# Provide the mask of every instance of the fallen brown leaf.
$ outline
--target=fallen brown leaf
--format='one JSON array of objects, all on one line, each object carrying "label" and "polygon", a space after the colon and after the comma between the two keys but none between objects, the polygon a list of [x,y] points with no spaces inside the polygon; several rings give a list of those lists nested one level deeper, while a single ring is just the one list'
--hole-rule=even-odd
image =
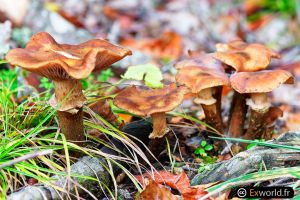
[{"label": "fallen brown leaf", "polygon": [[178,59],[181,55],[183,49],[182,42],[182,37],[176,33],[174,32],[165,32],[161,37],[156,39],[150,38],[148,38],[140,40],[134,40],[130,38],[126,39],[121,42],[122,45],[134,48],[144,52],[158,58],[168,58],[174,60]]},{"label": "fallen brown leaf", "polygon": [[136,199],[137,200],[178,200],[179,198],[174,195],[167,189],[163,186],[159,184],[152,180],[150,180],[148,185],[146,187]]},{"label": "fallen brown leaf", "polygon": [[[188,177],[186,173],[184,172],[181,173],[176,175],[171,173],[167,171],[159,171],[154,174],[153,180],[157,183],[161,184],[165,184],[174,189],[178,190],[181,194],[183,196],[184,200],[195,200],[203,196],[208,193],[205,190],[206,187],[201,185],[192,187],[190,186],[190,182]],[[136,176],[137,180],[142,183],[142,176],[141,176],[142,175]],[[144,174],[143,176],[146,177],[150,177],[150,174]]]}]

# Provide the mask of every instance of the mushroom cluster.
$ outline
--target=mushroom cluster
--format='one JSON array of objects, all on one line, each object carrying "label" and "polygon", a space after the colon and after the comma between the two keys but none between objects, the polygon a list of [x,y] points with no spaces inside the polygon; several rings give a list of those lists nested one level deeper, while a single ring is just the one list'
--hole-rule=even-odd
[{"label": "mushroom cluster", "polygon": [[[260,44],[248,44],[240,40],[236,40],[226,44],[217,44],[216,47],[217,51],[213,56],[231,68],[229,71],[234,72],[230,79],[231,86],[235,92],[233,98],[228,129],[229,136],[237,137],[243,135],[247,139],[258,139],[264,136],[264,139],[271,139],[272,133],[271,135],[272,129],[268,129],[268,124],[265,123],[272,117],[272,112],[271,105],[268,99],[268,93],[272,91],[284,83],[291,84],[294,82],[292,75],[288,72],[283,70],[266,70],[270,63],[272,58],[280,58],[280,55],[276,52]],[[248,128],[246,132],[244,132],[244,128],[248,105],[250,108],[250,116],[248,122]]]},{"label": "mushroom cluster", "polygon": [[[260,44],[248,44],[240,40],[236,40],[226,44],[217,44],[215,53],[208,54],[202,53],[192,53],[191,58],[179,62],[174,66],[177,70],[176,79],[177,84],[173,83],[158,89],[153,89],[145,87],[129,86],[116,95],[114,99],[114,104],[119,107],[138,116],[151,116],[153,123],[153,131],[148,137],[152,139],[162,139],[168,132],[168,128],[165,113],[174,109],[183,101],[186,93],[193,93],[195,97],[194,102],[203,108],[206,122],[222,135],[226,133],[230,136],[237,137],[242,136],[247,139],[257,139],[263,136],[267,139],[271,138],[272,127],[268,126],[283,114],[279,108],[271,107],[267,94],[282,84],[292,84],[294,80],[289,72],[282,70],[267,70],[272,58],[280,58],[279,54]],[[83,114],[82,109],[86,99],[82,92],[81,79],[85,78],[94,71],[100,71],[128,55],[131,55],[131,51],[112,44],[104,40],[91,40],[78,45],[58,44],[48,33],[42,32],[34,35],[30,40],[25,49],[13,49],[5,56],[9,63],[53,80],[55,87],[55,93],[51,101],[52,106],[57,110],[59,117],[59,124],[68,141],[84,141]],[[222,87],[231,87],[234,91],[229,119],[227,126],[223,122],[221,110]],[[248,106],[250,115],[248,129],[244,132]]]},{"label": "mushroom cluster", "polygon": [[[266,139],[271,139],[273,129],[269,125],[277,119],[282,113],[279,108],[272,107],[267,95],[282,84],[292,84],[294,81],[292,76],[289,72],[282,70],[266,70],[270,63],[272,58],[280,58],[279,54],[260,44],[248,44],[240,40],[235,40],[226,44],[216,44],[217,52],[210,54],[201,54],[194,56],[190,59],[179,62],[175,66],[178,70],[176,77],[177,82],[188,87],[192,93],[197,94],[196,103],[201,104],[205,114],[205,119],[207,123],[221,133],[226,133],[232,137],[238,137],[242,136],[247,139],[257,139],[263,137]],[[234,92],[227,129],[224,127],[221,115],[221,91],[223,86],[230,86]],[[248,129],[244,131],[246,118],[249,105],[250,111],[249,124]]]},{"label": "mushroom cluster", "polygon": [[206,122],[211,126],[215,128],[219,133],[223,133],[223,125],[221,113],[221,93],[222,87],[229,84],[229,79],[227,75],[222,67],[222,63],[213,58],[211,54],[203,54],[197,58],[190,60],[185,60],[178,63],[174,66],[178,69],[176,76],[176,80],[179,84],[184,85],[189,88],[191,92],[197,96],[194,100],[196,104],[200,104],[204,111],[206,118]]},{"label": "mushroom cluster", "polygon": [[131,51],[121,47],[112,44],[104,40],[97,39],[88,41],[78,45],[58,44],[51,35],[45,32],[41,32],[32,36],[25,49],[17,48],[9,51],[6,57],[7,61],[12,65],[19,66],[27,70],[48,78],[49,79],[53,80],[55,93],[50,103],[57,111],[59,118],[59,123],[61,130],[69,141],[85,141],[83,122],[83,106],[86,101],[86,99],[82,92],[82,85],[80,80],[85,78],[94,71],[100,71],[106,68],[128,55],[131,55]]}]

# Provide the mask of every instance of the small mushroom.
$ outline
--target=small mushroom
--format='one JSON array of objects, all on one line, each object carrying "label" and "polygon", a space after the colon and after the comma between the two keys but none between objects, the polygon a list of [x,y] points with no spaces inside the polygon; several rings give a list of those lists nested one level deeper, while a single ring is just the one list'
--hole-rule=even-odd
[{"label": "small mushroom", "polygon": [[204,62],[198,62],[200,65],[194,66],[198,63],[193,63],[193,61],[186,61],[178,63],[177,66],[179,69],[176,75],[176,81],[180,84],[187,86],[191,91],[192,93],[197,94],[197,98],[196,98],[194,103],[201,104],[205,114],[205,118],[208,124],[216,129],[218,132],[223,133],[223,124],[222,120],[220,107],[221,103],[221,96],[217,94],[217,98],[214,96],[217,91],[225,85],[229,85],[229,80],[226,74],[220,64],[212,58],[209,60],[204,60]]},{"label": "small mushroom", "polygon": [[249,122],[249,126],[246,133],[244,137],[248,139],[259,139],[264,131],[264,125],[266,118],[266,113],[268,112],[271,105],[268,99],[268,93],[272,91],[284,83],[289,84],[293,84],[294,82],[293,76],[287,71],[283,70],[262,70],[264,71],[250,72],[240,72],[233,75],[230,78],[231,85],[234,90],[241,94],[250,94],[251,98],[247,100],[247,105],[249,105],[251,112]]},{"label": "small mushroom", "polygon": [[165,113],[172,110],[178,106],[183,101],[186,90],[184,87],[177,87],[176,84],[170,84],[161,89],[151,89],[144,87],[131,86],[125,89],[119,93],[114,99],[114,104],[120,108],[139,116],[144,116],[151,115],[153,122],[153,132],[148,137],[152,139],[158,138],[162,138],[168,131],[166,120]]},{"label": "small mushroom", "polygon": [[82,115],[82,108],[86,100],[82,92],[82,86],[80,80],[87,77],[93,71],[100,71],[126,56],[131,55],[131,51],[114,45],[104,40],[91,40],[78,45],[58,44],[51,35],[45,32],[40,32],[31,37],[31,38],[25,49],[17,48],[8,52],[6,58],[10,64],[22,67],[22,68],[53,80],[55,88],[55,96],[51,99],[52,105],[58,105],[58,109],[59,121],[62,132],[69,141],[80,141],[84,140],[84,132]]},{"label": "small mushroom", "polygon": [[272,58],[280,58],[280,55],[276,52],[268,48],[261,44],[254,43],[250,44],[245,43],[240,40],[236,40],[226,44],[216,44],[217,52],[214,53],[214,58],[215,58],[232,67],[238,72],[243,71],[243,72],[248,71],[254,71],[266,69],[270,63]]}]

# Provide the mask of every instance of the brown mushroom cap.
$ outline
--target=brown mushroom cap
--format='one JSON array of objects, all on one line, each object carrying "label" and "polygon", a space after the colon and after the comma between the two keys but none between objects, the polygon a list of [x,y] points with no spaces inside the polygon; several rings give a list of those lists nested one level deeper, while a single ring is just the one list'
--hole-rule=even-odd
[{"label": "brown mushroom cap", "polygon": [[239,39],[235,40],[234,40],[228,43],[218,43],[214,46],[216,46],[216,50],[219,52],[224,52],[232,50],[241,50],[247,47],[248,44]]},{"label": "brown mushroom cap", "polygon": [[268,67],[271,61],[271,58],[280,58],[280,55],[274,51],[268,48],[263,45],[254,43],[252,44],[247,44],[240,40],[236,40],[226,44],[217,44],[216,46],[217,50],[214,54],[214,58],[215,58],[228,65],[232,67],[237,71],[253,71],[262,70]]},{"label": "brown mushroom cap", "polygon": [[151,89],[143,87],[131,86],[125,89],[117,95],[114,99],[114,104],[119,107],[132,113],[140,116],[144,116],[149,115],[155,113],[167,112],[172,110],[175,108],[183,101],[186,90],[184,87],[177,87],[175,83],[170,85],[168,85],[161,89]]},{"label": "brown mushroom cap", "polygon": [[180,84],[182,84],[186,86],[190,89],[192,93],[197,93],[204,89],[220,86],[227,85],[229,85],[229,79],[226,73],[225,73],[221,71],[210,68],[195,66],[189,66],[179,69],[176,75],[176,81]]},{"label": "brown mushroom cap", "polygon": [[203,52],[203,54],[193,57],[192,59],[188,59],[180,61],[173,66],[177,69],[180,69],[186,67],[192,66],[196,66],[210,68],[218,70],[224,72],[223,64],[218,60],[213,57],[213,54],[204,54]]},{"label": "brown mushroom cap", "polygon": [[72,78],[77,79],[86,78],[92,71],[101,70],[120,60],[127,55],[131,55],[131,51],[121,47],[116,46],[104,40],[96,39],[85,42],[78,45],[58,44],[51,35],[45,32],[40,32],[31,37],[31,38],[25,49],[17,48],[8,52],[6,58],[10,63],[21,67],[53,80],[59,80]]},{"label": "brown mushroom cap", "polygon": [[233,75],[230,78],[231,85],[233,89],[240,93],[265,93],[273,91],[276,88],[285,83],[288,84],[292,84],[294,83],[294,79],[292,75],[288,71],[282,70],[262,70],[264,71],[250,72],[240,72]]}]

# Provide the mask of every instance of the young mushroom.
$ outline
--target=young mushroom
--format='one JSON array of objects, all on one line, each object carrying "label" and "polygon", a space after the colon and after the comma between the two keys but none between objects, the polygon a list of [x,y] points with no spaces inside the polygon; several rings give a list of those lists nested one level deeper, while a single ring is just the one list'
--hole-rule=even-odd
[{"label": "young mushroom", "polygon": [[136,115],[141,116],[145,116],[150,115],[153,121],[153,132],[149,136],[150,139],[160,138],[164,137],[169,130],[167,126],[165,113],[172,110],[178,106],[183,101],[186,90],[184,87],[177,87],[176,84],[167,85],[160,89],[151,89],[144,87],[131,86],[125,89],[119,93],[114,99],[114,104],[118,107]]},{"label": "young mushroom", "polygon": [[[280,55],[274,51],[260,44],[248,44],[240,40],[235,40],[226,44],[220,43],[216,44],[217,53],[216,51],[213,56],[220,61],[234,69],[234,71],[239,72],[243,71],[252,72],[264,69],[266,69],[270,63],[272,58],[280,58]],[[244,124],[246,116],[247,109],[246,100],[246,96],[235,91],[232,100],[229,119],[228,122],[228,132],[231,137],[238,137],[243,134],[244,130]]]},{"label": "young mushroom", "polygon": [[187,61],[179,63],[176,66],[178,70],[176,77],[176,81],[180,84],[187,86],[191,91],[193,93],[197,95],[194,103],[201,104],[205,114],[205,119],[208,124],[216,129],[219,133],[223,133],[223,124],[221,114],[221,95],[214,96],[216,92],[222,88],[222,86],[229,85],[229,80],[226,73],[224,72],[223,68],[219,66],[218,62],[212,58],[204,62],[197,62],[201,64],[194,63],[194,65],[192,61]]},{"label": "young mushroom", "polygon": [[294,82],[293,76],[288,72],[283,70],[262,70],[264,71],[250,72],[240,72],[235,74],[230,77],[230,82],[233,89],[239,93],[244,94],[248,94],[252,97],[246,101],[251,110],[249,122],[249,126],[246,133],[245,133],[244,137],[248,139],[256,139],[260,138],[265,129],[264,125],[266,120],[266,114],[271,106],[271,104],[268,99],[268,93],[272,91],[284,83],[289,84],[293,84]]},{"label": "young mushroom", "polygon": [[6,58],[10,64],[21,67],[27,70],[48,78],[54,81],[55,94],[51,101],[53,106],[58,107],[57,110],[59,117],[59,124],[62,131],[69,141],[82,141],[86,138],[84,137],[83,118],[83,113],[82,108],[86,100],[86,99],[82,92],[82,87],[80,79],[86,78],[93,71],[100,71],[126,56],[131,55],[131,51],[114,45],[104,40],[95,39],[76,45],[58,44],[51,35],[45,32],[40,32],[31,37],[31,38],[25,49],[17,48],[8,52]]}]

